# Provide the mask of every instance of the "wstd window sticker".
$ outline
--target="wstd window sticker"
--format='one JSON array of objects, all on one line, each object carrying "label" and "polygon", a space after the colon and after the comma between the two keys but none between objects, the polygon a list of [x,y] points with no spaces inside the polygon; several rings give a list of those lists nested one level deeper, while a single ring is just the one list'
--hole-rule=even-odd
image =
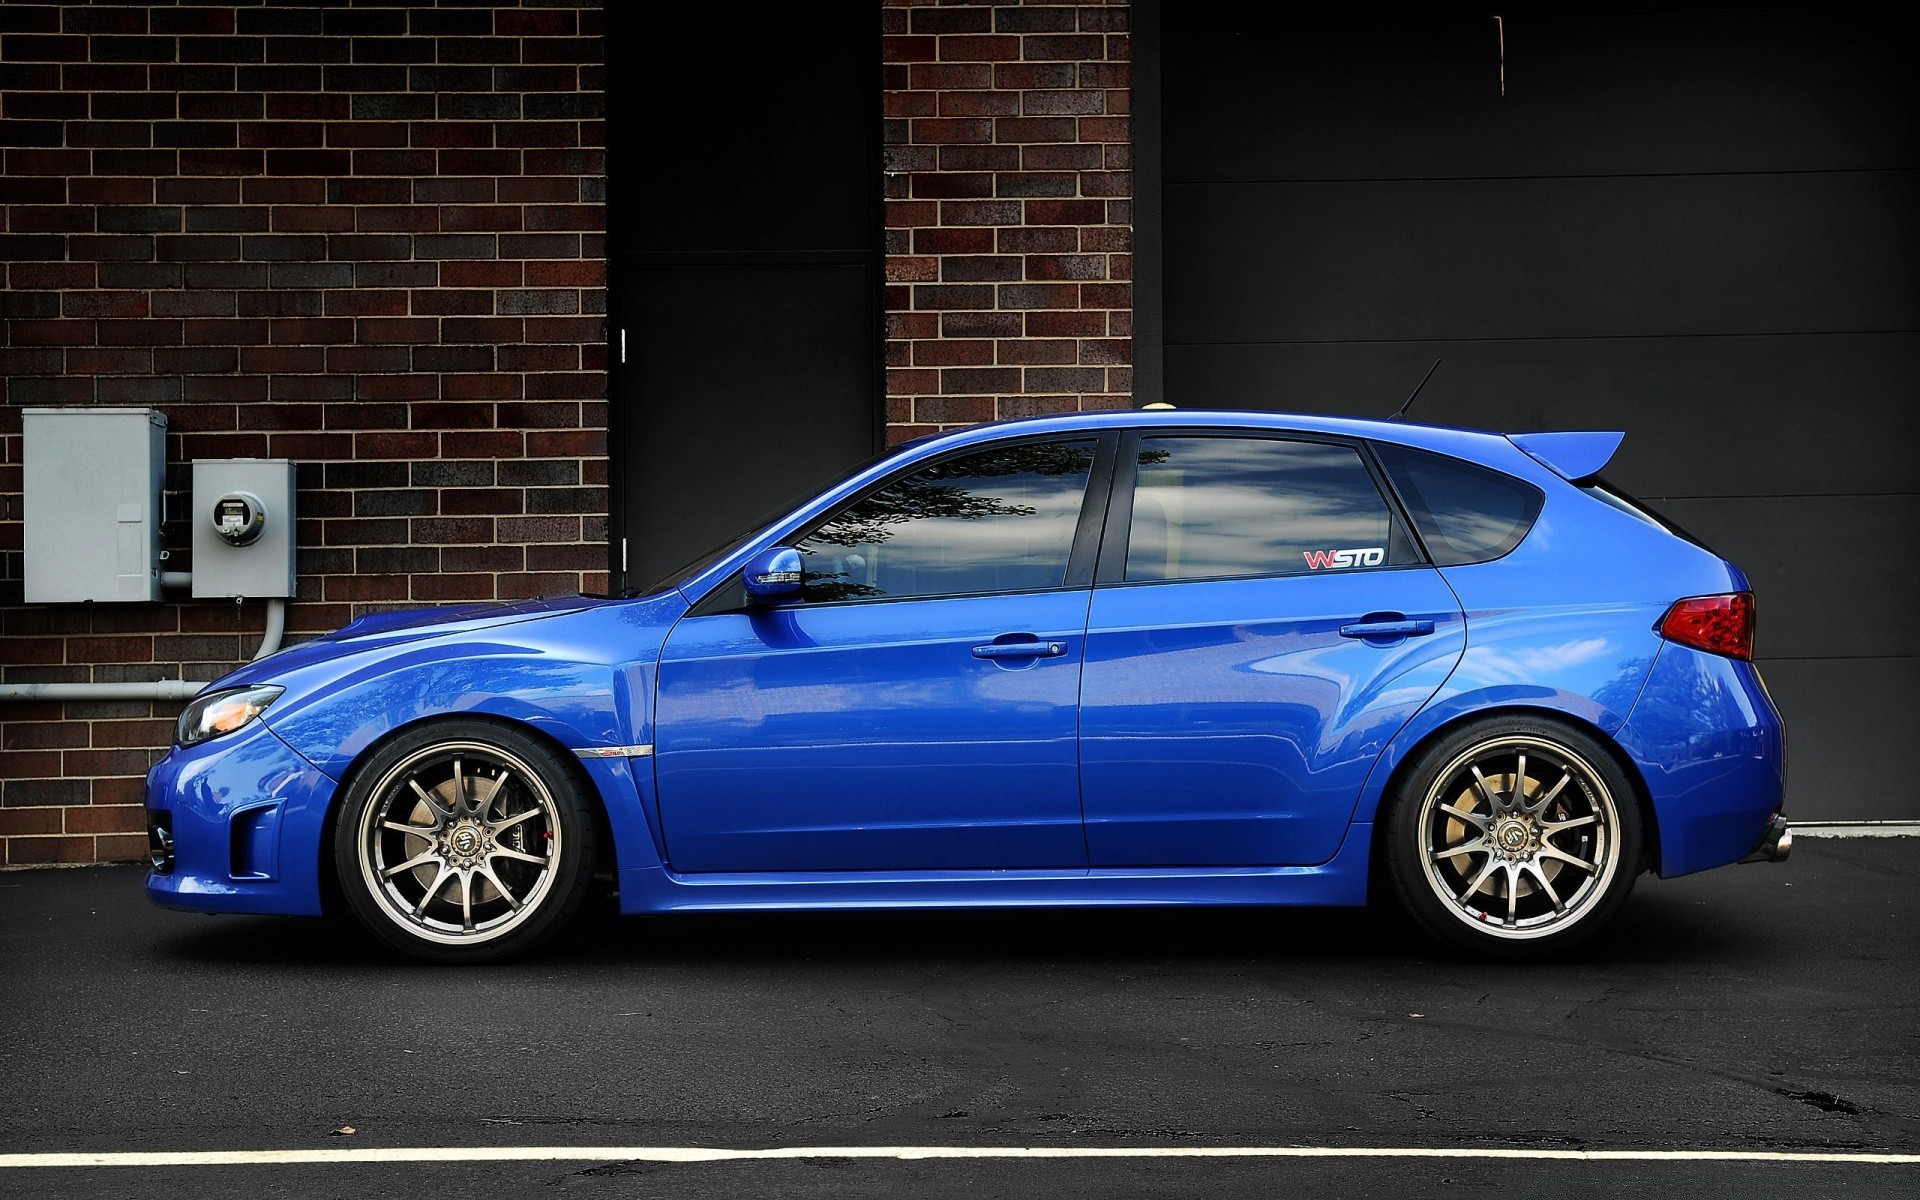
[{"label": "wstd window sticker", "polygon": [[1310,570],[1380,566],[1384,563],[1385,549],[1379,547],[1302,551],[1303,555]]}]

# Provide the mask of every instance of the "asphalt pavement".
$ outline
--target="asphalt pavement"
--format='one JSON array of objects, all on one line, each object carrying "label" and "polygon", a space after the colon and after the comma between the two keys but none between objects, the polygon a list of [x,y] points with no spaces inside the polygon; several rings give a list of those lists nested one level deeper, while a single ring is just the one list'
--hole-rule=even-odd
[{"label": "asphalt pavement", "polygon": [[[733,915],[637,919],[598,914],[541,957],[478,970],[423,967],[393,957],[348,922],[178,915],[148,906],[131,867],[0,873],[0,1153],[517,1146],[1394,1147],[1920,1153],[1920,839],[1800,840],[1789,864],[1732,868],[1672,881],[1645,879],[1615,925],[1563,963],[1516,967],[1468,961],[1429,947],[1388,914],[1339,910],[1187,910]],[[114,1168],[0,1168],[0,1195],[378,1196],[383,1195],[855,1196],[1382,1195],[1654,1192],[1703,1196],[1920,1195],[1920,1165],[1524,1159],[968,1159],[905,1161],[826,1158],[793,1161],[385,1163]]]}]

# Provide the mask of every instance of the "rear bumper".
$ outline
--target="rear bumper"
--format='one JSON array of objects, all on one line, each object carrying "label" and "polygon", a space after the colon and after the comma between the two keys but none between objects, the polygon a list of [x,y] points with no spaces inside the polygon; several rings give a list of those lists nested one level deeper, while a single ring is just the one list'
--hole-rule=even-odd
[{"label": "rear bumper", "polygon": [[1785,730],[1753,664],[1667,643],[1662,646],[1619,737],[1647,786],[1657,829],[1659,874],[1666,878],[1752,859],[1760,845],[1779,846],[1778,838],[1768,842],[1776,821],[1784,822]]}]

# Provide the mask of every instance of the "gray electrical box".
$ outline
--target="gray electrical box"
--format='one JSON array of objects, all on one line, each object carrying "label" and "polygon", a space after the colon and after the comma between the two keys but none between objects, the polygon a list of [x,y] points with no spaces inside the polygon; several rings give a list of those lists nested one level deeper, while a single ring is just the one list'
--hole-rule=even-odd
[{"label": "gray electrical box", "polygon": [[23,411],[23,496],[25,600],[30,603],[97,601],[148,602],[159,600],[160,498],[164,478],[166,417],[158,411],[140,408],[28,408]]},{"label": "gray electrical box", "polygon": [[295,593],[295,467],[285,459],[235,459],[231,460],[197,460],[192,463],[191,540],[193,554],[192,595],[196,598],[292,598]]}]

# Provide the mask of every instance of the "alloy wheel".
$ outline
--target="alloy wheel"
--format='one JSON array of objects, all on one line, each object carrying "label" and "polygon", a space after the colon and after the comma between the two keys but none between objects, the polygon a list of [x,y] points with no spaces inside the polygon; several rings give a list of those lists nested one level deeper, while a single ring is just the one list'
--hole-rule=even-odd
[{"label": "alloy wheel", "polygon": [[554,866],[565,848],[558,804],[540,773],[512,753],[480,742],[458,741],[427,746],[395,763],[372,788],[372,802],[363,807],[356,841],[362,878],[383,915],[415,937],[447,945],[468,945],[494,940],[518,927],[539,910],[553,886]]},{"label": "alloy wheel", "polygon": [[1475,744],[1437,773],[1418,810],[1421,861],[1426,881],[1451,916],[1484,935],[1510,940],[1543,939],[1576,925],[1599,905],[1620,868],[1620,812],[1616,798],[1593,766],[1566,747],[1537,737],[1509,735]]}]

